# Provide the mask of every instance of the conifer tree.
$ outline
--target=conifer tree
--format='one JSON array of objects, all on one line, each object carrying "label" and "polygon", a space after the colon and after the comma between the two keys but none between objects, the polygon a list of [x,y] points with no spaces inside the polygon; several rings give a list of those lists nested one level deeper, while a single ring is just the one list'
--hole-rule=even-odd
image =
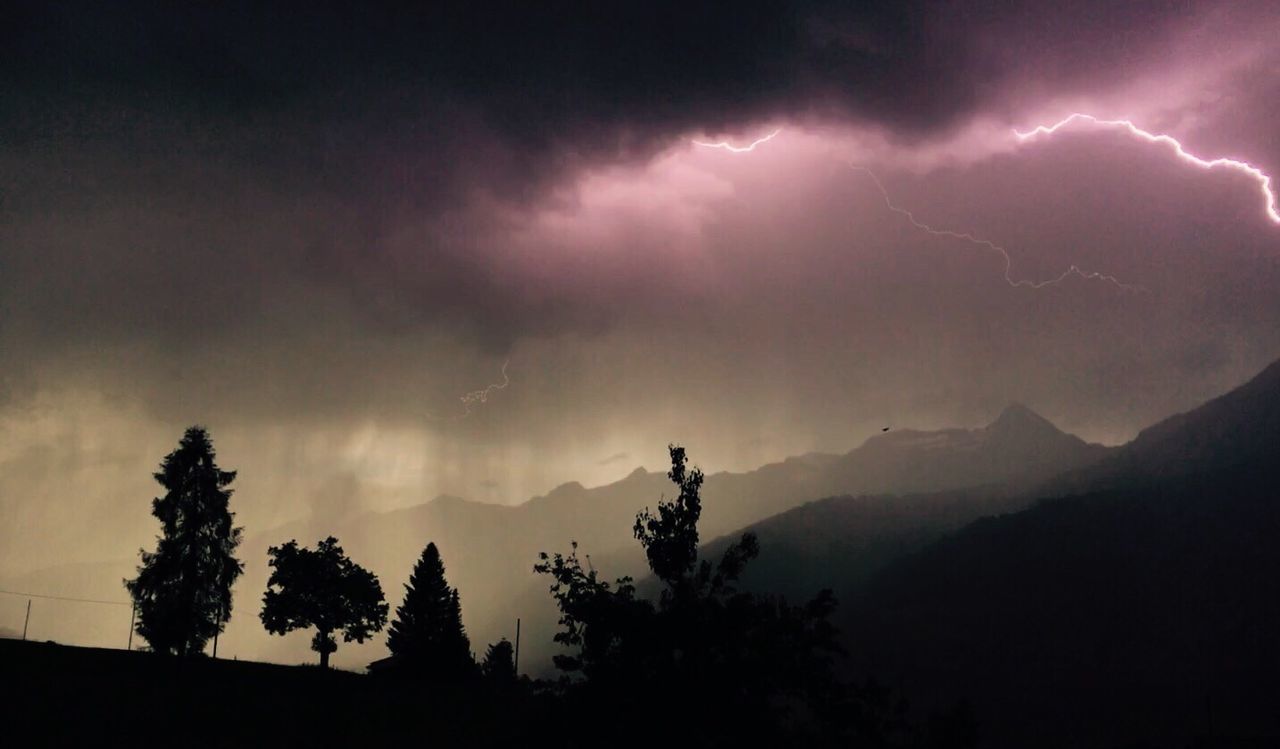
[{"label": "conifer tree", "polygon": [[449,609],[444,630],[446,651],[455,654],[461,661],[474,664],[474,659],[470,649],[470,642],[462,622],[460,599],[458,590],[454,587],[451,592],[451,596]]},{"label": "conifer tree", "polygon": [[515,682],[516,678],[514,659],[514,649],[511,642],[503,638],[498,642],[489,645],[481,666],[481,673],[496,686]]},{"label": "conifer tree", "polygon": [[219,470],[211,439],[204,427],[188,427],[177,449],[166,456],[154,478],[167,492],[152,502],[152,514],[163,523],[155,552],[141,551],[142,562],[134,579],[124,581],[138,612],[136,631],[149,642],[154,651],[184,655],[201,651],[209,639],[221,632],[232,612],[231,587],[244,568],[233,554],[241,539],[242,529],[233,526],[234,515],[228,508],[236,472]]},{"label": "conifer tree", "polygon": [[429,542],[415,566],[405,590],[404,602],[396,609],[396,619],[389,628],[388,649],[400,662],[402,672],[441,677],[457,675],[474,665],[470,651],[470,643],[462,624],[460,601],[457,591],[448,585],[442,560],[435,544]]}]

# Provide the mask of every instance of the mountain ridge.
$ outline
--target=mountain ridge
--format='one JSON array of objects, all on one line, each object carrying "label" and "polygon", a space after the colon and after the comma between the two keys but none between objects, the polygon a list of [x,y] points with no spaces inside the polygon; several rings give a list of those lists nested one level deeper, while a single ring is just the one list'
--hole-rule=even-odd
[{"label": "mountain ridge", "polygon": [[[958,700],[969,700],[981,724],[1001,727],[987,742],[994,747],[1150,746],[1183,744],[1220,722],[1257,735],[1280,735],[1273,708],[1279,699],[1280,601],[1270,592],[1280,588],[1280,504],[1275,493],[1280,480],[1272,446],[1280,443],[1280,365],[1279,361],[1239,386],[1196,407],[1158,422],[1098,462],[1005,499],[972,490],[970,496],[836,497],[813,502],[753,525],[762,550],[744,583],[806,597],[821,587],[833,588],[840,603],[835,620],[853,657],[847,668],[859,678],[874,676],[926,700],[925,709],[949,709]],[[966,522],[956,522],[985,499],[991,510]]]},{"label": "mountain ridge", "polygon": [[[555,619],[553,602],[531,570],[539,552],[566,551],[573,540],[612,576],[645,572],[631,530],[637,510],[655,505],[672,490],[665,473],[638,468],[622,479],[593,488],[569,481],[517,505],[494,504],[445,495],[410,506],[352,514],[337,522],[321,513],[249,534],[240,549],[246,568],[236,593],[240,608],[221,641],[227,652],[285,662],[305,661],[310,656],[304,637],[265,640],[253,609],[266,580],[266,547],[294,539],[306,545],[330,535],[337,536],[350,556],[380,576],[390,603],[398,603],[402,584],[425,543],[435,541],[444,559],[450,583],[460,590],[465,621],[476,643],[512,637],[515,617],[522,617],[529,639],[550,641]],[[1024,466],[1014,446],[999,441],[988,425],[976,428],[912,433],[918,437],[943,433],[942,443],[927,450],[897,444],[902,438],[893,434],[877,435],[843,455],[811,453],[770,463],[745,473],[719,472],[706,476],[701,532],[704,539],[715,538],[820,497],[846,493],[903,493],[1028,481],[1048,474],[1050,466]],[[1063,467],[1089,462],[1107,450],[1043,425],[1041,437],[1056,447],[1049,462],[1062,461]],[[376,638],[370,646],[345,645],[335,656],[335,664],[360,667],[376,658],[381,645]],[[876,473],[859,467],[885,462]],[[537,620],[543,620],[547,631],[533,631]]]}]

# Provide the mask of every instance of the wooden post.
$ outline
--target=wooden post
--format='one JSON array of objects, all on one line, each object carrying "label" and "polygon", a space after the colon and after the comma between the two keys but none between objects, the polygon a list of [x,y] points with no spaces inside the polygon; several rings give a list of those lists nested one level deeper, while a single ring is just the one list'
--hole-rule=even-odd
[{"label": "wooden post", "polygon": [[520,618],[517,618],[517,622],[515,642],[513,663],[513,667],[517,678],[519,674],[518,666],[519,660],[520,635],[521,625]]},{"label": "wooden post", "polygon": [[24,642],[27,638],[27,633],[28,629],[31,606],[31,599],[29,599],[28,604],[26,610],[26,615],[24,621],[24,626],[22,638]]},{"label": "wooden post", "polygon": [[219,628],[215,632],[213,643],[212,659],[217,659],[218,641],[218,637],[223,624],[222,618],[223,612],[223,605],[220,599],[219,611],[217,623]]}]

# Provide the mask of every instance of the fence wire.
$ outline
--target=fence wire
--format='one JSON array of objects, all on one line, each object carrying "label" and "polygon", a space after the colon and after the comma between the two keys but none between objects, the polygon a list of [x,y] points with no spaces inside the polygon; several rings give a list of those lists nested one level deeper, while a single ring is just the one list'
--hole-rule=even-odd
[{"label": "fence wire", "polygon": [[133,617],[133,606],[131,601],[68,596],[0,589],[0,636],[37,641],[50,641],[72,645],[124,649],[138,645],[131,636]]}]

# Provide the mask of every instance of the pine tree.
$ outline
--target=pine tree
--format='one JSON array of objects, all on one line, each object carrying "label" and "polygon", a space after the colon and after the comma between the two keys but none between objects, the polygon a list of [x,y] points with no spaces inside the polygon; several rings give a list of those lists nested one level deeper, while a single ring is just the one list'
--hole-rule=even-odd
[{"label": "pine tree", "polygon": [[163,523],[155,552],[140,551],[142,562],[134,579],[124,581],[138,611],[137,631],[157,651],[184,655],[201,651],[209,639],[222,630],[232,613],[231,587],[244,568],[233,554],[240,541],[242,529],[233,527],[234,514],[228,509],[235,472],[220,470],[215,462],[216,454],[207,430],[197,425],[187,429],[177,449],[166,456],[154,477],[166,490],[165,496],[153,499],[152,514]]},{"label": "pine tree", "polygon": [[514,649],[511,642],[503,638],[498,642],[489,645],[481,666],[481,672],[486,678],[496,685],[503,685],[512,683],[516,681],[516,674],[514,660]]},{"label": "pine tree", "polygon": [[462,622],[460,599],[458,590],[454,587],[451,594],[450,604],[444,630],[446,651],[458,659],[460,663],[469,663],[474,665],[474,659],[470,649],[470,642]]},{"label": "pine tree", "polygon": [[435,544],[429,543],[416,564],[410,578],[402,605],[396,609],[396,619],[389,628],[388,649],[400,662],[400,671],[421,675],[456,676],[474,665],[470,651],[470,644],[461,620],[459,593],[448,585],[442,560]]}]

